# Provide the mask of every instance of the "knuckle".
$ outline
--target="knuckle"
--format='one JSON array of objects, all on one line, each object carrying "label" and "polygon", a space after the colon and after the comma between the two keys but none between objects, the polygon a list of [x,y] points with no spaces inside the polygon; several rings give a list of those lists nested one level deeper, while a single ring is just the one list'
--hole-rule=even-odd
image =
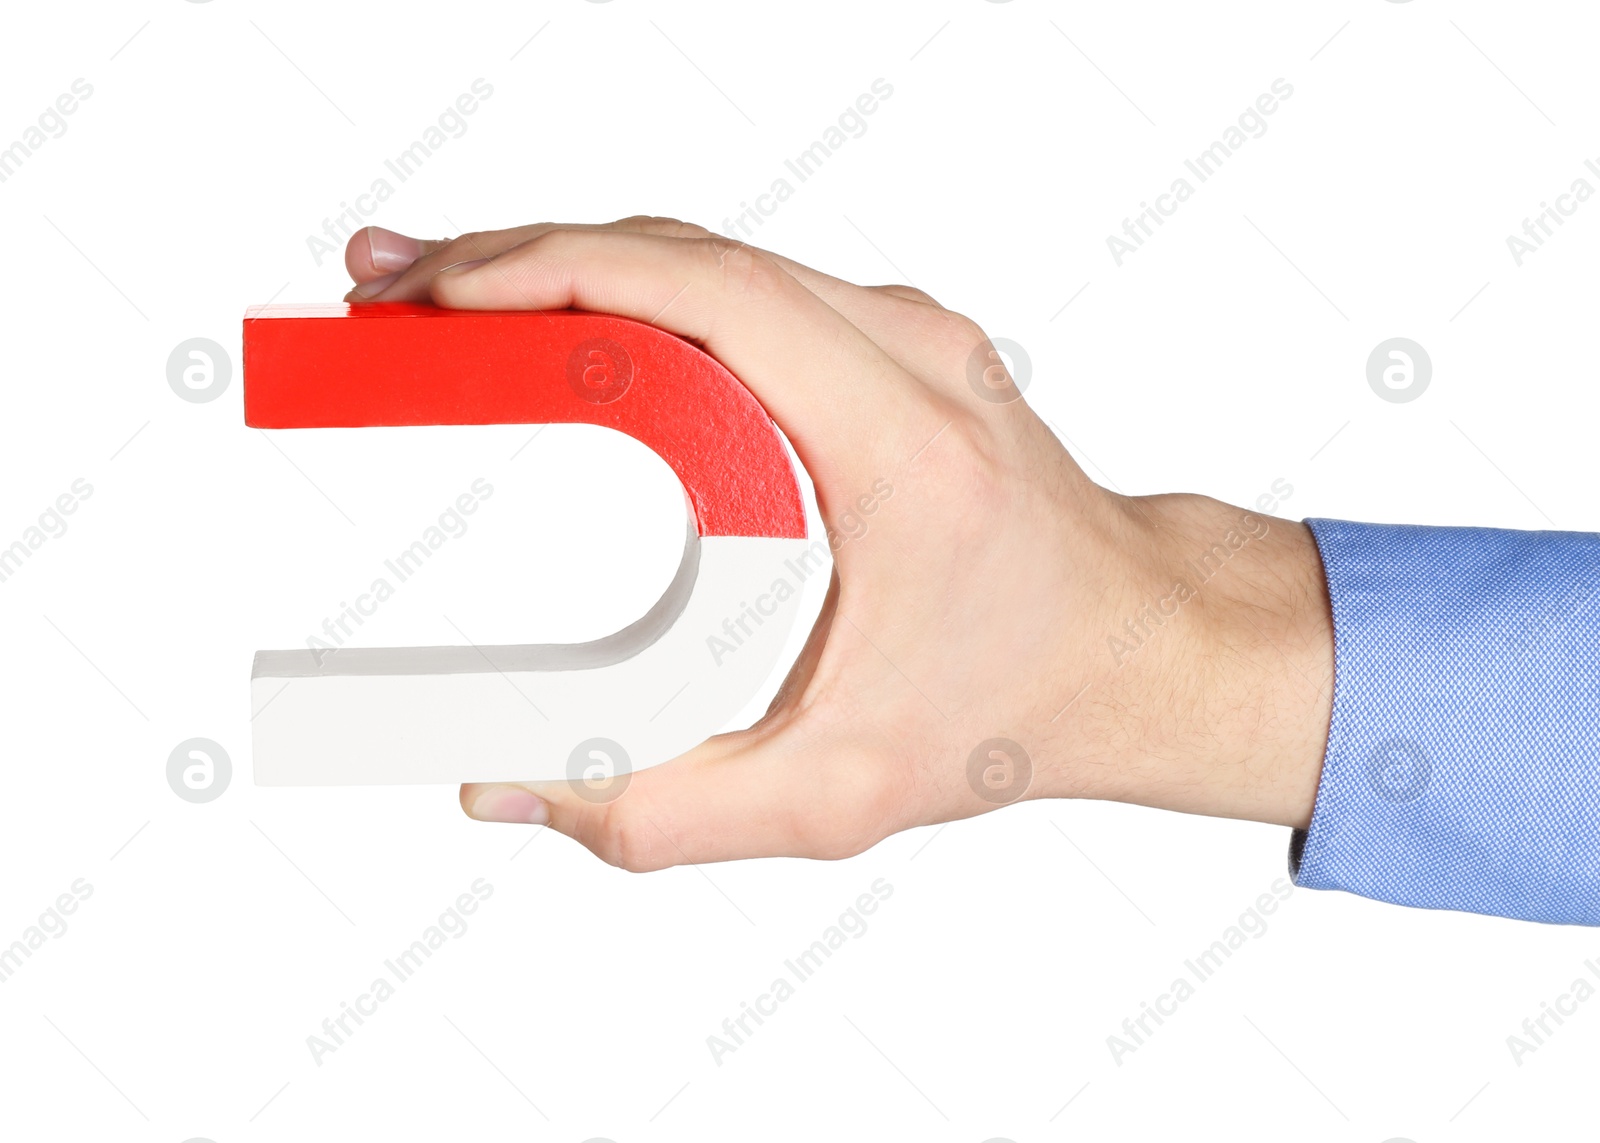
[{"label": "knuckle", "polygon": [[502,265],[510,265],[523,260],[534,262],[580,257],[592,242],[592,235],[583,231],[558,227],[553,227],[537,234],[518,245],[515,249],[502,255],[499,261]]},{"label": "knuckle", "polygon": [[723,291],[732,297],[743,300],[758,300],[772,297],[781,293],[787,281],[787,275],[775,262],[748,245],[713,236],[702,240],[702,248],[712,263],[713,272]]},{"label": "knuckle", "polygon": [[989,340],[987,334],[977,322],[965,315],[955,311],[941,309],[931,318],[940,335],[952,348],[969,354]]},{"label": "knuckle", "polygon": [[925,334],[941,365],[960,392],[987,379],[994,363],[1004,364],[986,331],[975,321],[965,315],[951,311],[941,311],[930,319]]},{"label": "knuckle", "polygon": [[712,237],[712,232],[705,227],[668,216],[658,216],[638,215],[622,221],[621,225],[648,234],[675,238],[702,239]]},{"label": "knuckle", "polygon": [[890,284],[873,288],[879,292],[886,293],[905,300],[936,308],[942,308],[936,299],[920,288],[903,284]]},{"label": "knuckle", "polygon": [[988,342],[988,336],[978,323],[964,314],[934,304],[928,306],[918,305],[910,308],[910,318],[920,338],[948,368],[964,367],[971,355]]},{"label": "knuckle", "polygon": [[582,839],[585,846],[608,864],[629,872],[647,872],[663,867],[655,847],[647,835],[648,825],[642,818],[628,809],[628,803],[620,799],[606,805],[601,811],[588,836]]},{"label": "knuckle", "polygon": [[447,264],[451,262],[469,260],[485,257],[490,248],[488,233],[483,231],[471,231],[457,236],[445,244],[438,253],[442,263]]},{"label": "knuckle", "polygon": [[898,829],[905,803],[901,783],[883,759],[867,756],[854,758],[837,766],[836,772],[824,786],[829,793],[817,805],[805,831],[805,856],[823,860],[842,860],[861,854]]},{"label": "knuckle", "polygon": [[1008,436],[978,410],[952,405],[946,415],[950,422],[937,438],[938,462],[919,471],[919,482],[925,481],[927,495],[948,508],[941,525],[950,532],[951,551],[964,550],[968,544],[987,546],[992,540],[993,522],[1012,507],[1011,500],[1017,493],[1012,471],[1014,458]]},{"label": "knuckle", "polygon": [[1004,482],[1003,450],[1005,443],[996,433],[992,424],[972,410],[965,410],[953,418],[948,432],[951,436],[950,462],[951,476],[966,487],[982,491],[1001,487]]},{"label": "knuckle", "polygon": [[713,232],[708,228],[700,224],[684,221],[677,221],[674,236],[688,238],[708,238],[713,236]]}]

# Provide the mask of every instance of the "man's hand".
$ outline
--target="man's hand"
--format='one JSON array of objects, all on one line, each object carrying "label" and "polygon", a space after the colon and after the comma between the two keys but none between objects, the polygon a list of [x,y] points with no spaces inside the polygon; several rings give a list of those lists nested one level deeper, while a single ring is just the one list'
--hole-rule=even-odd
[{"label": "man's hand", "polygon": [[[637,217],[602,226],[543,224],[426,243],[372,227],[353,236],[345,259],[358,284],[347,301],[427,301],[458,309],[584,309],[643,320],[697,342],[741,379],[784,430],[813,480],[823,518],[839,536],[833,581],[814,632],[765,717],[750,729],[718,736],[675,760],[638,772],[615,801],[595,805],[561,783],[464,785],[461,805],[477,819],[551,824],[612,863],[635,871],[755,856],[848,857],[901,829],[969,817],[1025,797],[1089,797],[1304,827],[1310,821],[1331,713],[1332,629],[1320,559],[1305,526],[1193,495],[1119,496],[1092,483],[1018,393],[981,328],[912,287],[860,287],[677,220]],[[866,533],[854,533],[862,497],[878,502]]]}]

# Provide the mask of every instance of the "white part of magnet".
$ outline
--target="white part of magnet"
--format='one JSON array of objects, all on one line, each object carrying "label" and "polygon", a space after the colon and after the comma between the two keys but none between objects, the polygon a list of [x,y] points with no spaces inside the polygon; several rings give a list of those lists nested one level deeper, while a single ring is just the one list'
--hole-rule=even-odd
[{"label": "white part of magnet", "polygon": [[644,617],[611,636],[585,644],[258,651],[251,674],[254,774],[257,785],[357,785],[560,780],[634,771],[671,759],[724,729],[772,675],[796,621],[803,581],[830,570],[828,544],[822,540],[733,536],[699,537],[691,523],[681,564],[666,592]]}]

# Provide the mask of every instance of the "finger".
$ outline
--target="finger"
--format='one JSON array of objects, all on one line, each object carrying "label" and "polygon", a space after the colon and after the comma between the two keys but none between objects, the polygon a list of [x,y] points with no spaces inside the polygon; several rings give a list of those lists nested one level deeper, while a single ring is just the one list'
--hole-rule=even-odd
[{"label": "finger", "polygon": [[714,739],[678,759],[628,775],[626,785],[608,801],[583,783],[463,785],[460,802],[469,816],[486,821],[510,820],[545,824],[579,842],[609,863],[634,872],[763,856],[841,858],[854,855],[908,824],[909,805],[902,801],[885,768],[864,762],[859,755],[838,749],[831,739],[809,740],[792,725],[776,734],[746,732]]},{"label": "finger", "polygon": [[[935,384],[949,377],[982,338],[980,331],[959,316],[946,311],[924,292],[905,286],[861,287],[774,252],[743,244],[771,259],[863,331],[876,344],[922,381]],[[603,224],[537,223],[495,231],[472,232],[448,241],[422,243],[375,227],[355,235],[347,252],[364,249],[363,234],[379,245],[395,242],[403,254],[382,260],[386,271],[382,276],[364,279],[351,270],[358,284],[346,297],[347,302],[380,301],[427,301],[433,275],[448,267],[491,258],[541,235],[557,230],[619,231],[668,237],[708,239],[718,237],[704,227],[674,218],[638,215]],[[401,256],[419,248],[423,252],[402,263]]]},{"label": "finger", "polygon": [[490,258],[541,235],[557,229],[588,230],[622,230],[673,237],[711,237],[710,232],[704,228],[675,219],[646,216],[636,216],[602,224],[543,222],[499,230],[470,232],[449,240],[427,244],[422,254],[401,266],[395,266],[382,283],[372,282],[352,292],[357,295],[349,301],[396,301],[413,302],[428,300],[432,276],[449,266]]},{"label": "finger", "polygon": [[530,310],[572,308],[615,314],[650,323],[700,343],[746,384],[789,436],[823,498],[831,489],[847,496],[926,440],[929,431],[914,379],[864,333],[765,255],[718,239],[678,239],[620,230],[551,230],[482,263],[443,270],[432,279],[432,300],[452,308]]},{"label": "finger", "polygon": [[379,227],[371,226],[358,231],[350,238],[345,251],[345,265],[353,281],[358,284],[369,284],[376,280],[406,269],[420,258],[445,244],[445,240],[430,240],[418,239]]},{"label": "finger", "polygon": [[[906,286],[862,287],[767,249],[732,240],[772,260],[857,327],[889,355],[922,380],[936,384],[950,373],[952,341],[958,353],[969,354],[982,334],[969,321],[945,310],[925,292]],[[704,227],[672,218],[638,216],[594,229],[622,229],[669,237],[721,238]],[[905,301],[924,303],[909,307]]]},{"label": "finger", "polygon": [[887,284],[869,288],[875,291],[888,294],[905,300],[940,309],[944,308],[938,301],[921,289],[911,286],[896,284]]},{"label": "finger", "polygon": [[[354,292],[363,300],[378,300],[377,295],[386,291],[383,301],[413,301],[425,298],[432,274],[449,265],[490,258],[541,234],[557,229],[616,230],[683,238],[712,238],[714,234],[704,227],[673,218],[657,216],[634,216],[603,224],[538,223],[500,230],[470,233],[451,240],[419,240],[378,227],[367,227],[352,237],[346,251],[347,268],[361,288]],[[906,286],[861,287],[774,252],[751,246],[776,262],[854,322],[860,319],[882,326],[900,310],[883,302],[883,295],[940,306],[924,292]]]},{"label": "finger", "polygon": [[[898,285],[863,287],[764,248],[748,247],[772,260],[857,327],[916,378],[948,392],[966,383],[967,364],[974,350],[986,340],[981,328],[964,316],[945,309],[927,293],[914,287]],[[625,219],[616,226],[635,224],[649,233],[686,237],[694,232],[710,237],[709,230],[673,219]]]},{"label": "finger", "polygon": [[[622,231],[668,237],[709,239],[717,236],[705,227],[670,217],[637,215],[602,224],[542,222],[494,231],[472,232],[447,241],[423,242],[373,226],[357,233],[346,250],[354,279],[365,286],[358,292],[363,299],[390,301],[425,300],[432,275],[448,266],[493,257],[542,234],[560,229]],[[772,251],[749,246],[772,259],[851,319],[887,315],[892,307],[884,303],[883,294],[936,304],[927,295],[908,287],[891,286],[867,288],[842,280]],[[365,255],[368,246],[386,251],[383,257]],[[381,285],[375,278],[384,274]],[[365,272],[356,274],[358,264]]]},{"label": "finger", "polygon": [[814,293],[844,315],[909,372],[932,387],[946,391],[957,391],[965,382],[968,361],[975,348],[986,340],[981,328],[965,316],[945,309],[924,292],[904,285],[862,287],[781,256],[764,251]]}]

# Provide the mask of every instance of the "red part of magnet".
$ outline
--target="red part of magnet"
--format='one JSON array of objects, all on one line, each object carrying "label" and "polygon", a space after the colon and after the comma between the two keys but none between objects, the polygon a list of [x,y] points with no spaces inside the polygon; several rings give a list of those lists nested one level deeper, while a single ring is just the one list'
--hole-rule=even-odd
[{"label": "red part of magnet", "polygon": [[257,306],[247,310],[243,332],[245,420],[260,429],[491,424],[588,423],[621,431],[650,447],[672,468],[688,494],[701,536],[805,537],[805,512],[798,479],[776,425],[752,394],[719,362],[678,336],[630,319],[576,311],[494,312],[452,310],[404,303]]}]

